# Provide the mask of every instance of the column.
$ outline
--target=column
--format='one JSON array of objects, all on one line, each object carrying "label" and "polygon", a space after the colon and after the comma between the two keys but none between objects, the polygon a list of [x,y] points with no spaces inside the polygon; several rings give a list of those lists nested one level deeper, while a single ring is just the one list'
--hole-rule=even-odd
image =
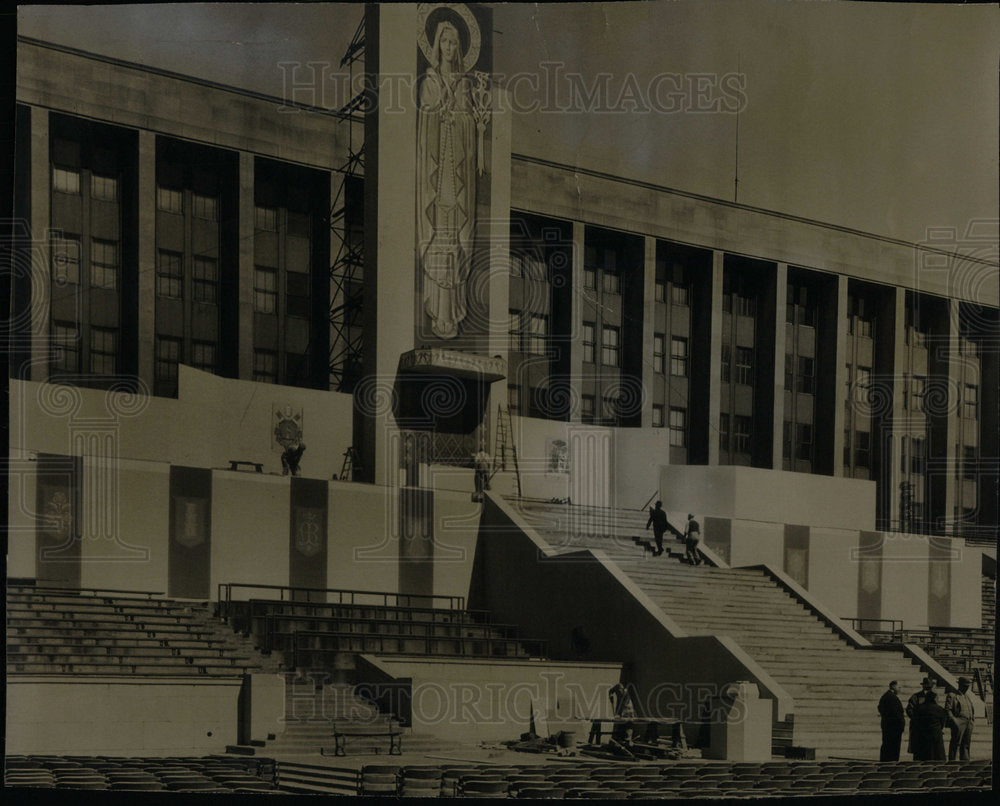
[{"label": "column", "polygon": [[238,378],[246,380],[252,379],[253,374],[253,315],[254,249],[254,221],[255,209],[254,186],[254,154],[246,152],[239,152],[239,185],[238,222],[239,242],[238,267],[239,278],[238,287],[238,319],[239,337],[238,360]]},{"label": "column", "polygon": [[[889,511],[883,514],[884,520],[891,523],[900,521],[900,483],[910,475],[901,468],[899,456],[903,437],[911,437],[908,411],[905,406],[907,390],[908,371],[905,316],[906,288],[896,287],[889,292],[891,297],[884,309],[892,311],[892,319],[886,328],[879,328],[878,334],[891,333],[892,343],[890,347],[892,358],[892,405],[890,417],[884,421],[883,427],[891,430],[896,457],[885,476],[889,489],[882,492],[885,500],[890,502]],[[921,498],[926,503],[925,492]],[[925,434],[921,428],[921,437]],[[925,449],[929,452],[929,444]]]},{"label": "column", "polygon": [[31,361],[30,380],[43,382],[48,376],[48,354],[50,322],[50,299],[51,275],[49,252],[49,221],[51,182],[51,174],[49,164],[49,115],[46,109],[31,107],[30,172],[32,183],[30,194],[30,233],[32,241],[31,293],[32,297],[31,348]]},{"label": "column", "polygon": [[138,337],[138,374],[140,379],[151,391],[154,386],[156,250],[156,133],[146,130],[139,130],[138,135]]},{"label": "column", "polygon": [[955,475],[958,468],[960,444],[962,442],[960,414],[964,398],[964,375],[959,348],[959,329],[960,303],[958,299],[952,298],[947,301],[947,339],[946,343],[947,387],[954,400],[954,404],[948,407],[946,425],[946,472],[944,482],[944,518],[947,530],[954,529],[955,508],[958,498],[958,485],[962,480]]},{"label": "column", "polygon": [[390,452],[395,423],[392,404],[399,355],[414,348],[417,317],[423,313],[416,295],[416,172],[417,118],[414,94],[398,90],[401,77],[416,77],[416,54],[417,6],[401,4],[369,5],[365,12],[366,72],[377,79],[375,103],[365,116],[365,215],[364,336],[363,376],[355,393],[356,406],[354,446],[359,452],[362,479],[378,484],[389,483],[395,470]]},{"label": "column", "polygon": [[836,278],[836,307],[834,365],[833,370],[835,376],[832,425],[833,429],[833,475],[841,478],[844,474],[843,458],[844,444],[844,431],[846,424],[845,407],[846,403],[847,365],[849,361],[848,344],[848,277],[839,274]]},{"label": "column", "polygon": [[583,350],[582,346],[583,314],[582,294],[584,283],[585,227],[583,223],[574,220],[572,234],[572,286],[573,290],[572,329],[573,337],[570,350],[570,368],[571,400],[575,402],[570,414],[570,422],[581,423],[581,397],[583,393]]},{"label": "column", "polygon": [[708,465],[718,465],[720,452],[719,439],[719,424],[721,408],[721,358],[723,275],[724,252],[716,250],[713,255],[711,294],[711,324],[709,369],[708,444]]},{"label": "column", "polygon": [[[493,212],[490,220],[489,243],[489,323],[488,341],[490,356],[500,355],[509,360],[508,316],[509,304],[510,179],[511,127],[510,105],[506,90],[496,86],[493,91],[491,124],[492,134],[490,157],[490,207]],[[488,451],[492,451],[497,425],[493,418],[499,405],[507,406],[507,381],[505,377],[490,385],[489,404],[484,416],[483,425],[488,437]]]},{"label": "column", "polygon": [[[641,413],[641,427],[646,428],[652,427],[653,386],[652,381],[654,377],[653,364],[653,337],[655,326],[655,285],[656,263],[656,239],[648,236],[644,240],[643,312],[642,353],[642,372],[644,395]],[[664,426],[668,426],[669,406],[664,407]],[[664,349],[669,350],[668,342]]]},{"label": "column", "polygon": [[776,263],[775,292],[774,359],[773,384],[773,403],[772,458],[771,467],[777,471],[783,468],[784,400],[784,373],[786,342],[786,317],[785,313],[787,297],[787,263]]}]

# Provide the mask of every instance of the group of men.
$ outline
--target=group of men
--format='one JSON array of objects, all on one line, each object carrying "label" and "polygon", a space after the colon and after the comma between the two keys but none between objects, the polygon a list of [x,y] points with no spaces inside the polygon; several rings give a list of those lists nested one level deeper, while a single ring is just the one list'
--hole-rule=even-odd
[{"label": "group of men", "polygon": [[972,732],[975,718],[972,700],[969,694],[970,680],[965,677],[958,677],[958,691],[948,693],[943,707],[937,702],[934,678],[924,677],[921,690],[909,697],[905,710],[899,698],[897,681],[891,681],[888,690],[881,698],[878,705],[882,730],[881,761],[898,761],[906,717],[910,718],[908,750],[915,760],[945,760],[943,729],[950,726],[951,735],[947,757],[949,761],[969,759]]},{"label": "group of men", "polygon": [[662,501],[656,501],[655,507],[650,509],[649,518],[646,525],[647,531],[652,525],[656,547],[653,553],[655,557],[663,554],[663,536],[668,529],[673,532],[678,539],[684,539],[686,551],[682,562],[694,565],[701,565],[702,559],[698,549],[700,538],[700,526],[693,514],[688,514],[686,528],[683,534],[669,524],[665,512],[662,507]]}]

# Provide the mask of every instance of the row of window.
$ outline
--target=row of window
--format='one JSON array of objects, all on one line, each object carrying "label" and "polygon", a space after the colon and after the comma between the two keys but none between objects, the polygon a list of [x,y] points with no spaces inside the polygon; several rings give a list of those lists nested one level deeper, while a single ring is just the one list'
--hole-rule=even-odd
[{"label": "row of window", "polygon": [[783,424],[783,457],[790,460],[793,456],[793,446],[794,448],[794,459],[811,461],[813,458],[813,428],[812,424],[794,423],[786,419]]},{"label": "row of window", "polygon": [[[796,391],[800,393],[815,394],[815,362],[813,358],[803,356],[799,356],[796,363],[791,353],[785,353],[784,388],[789,391]],[[797,372],[794,370],[797,363]]]},{"label": "row of window", "polygon": [[[54,191],[70,195],[81,195],[81,171],[77,169],[58,167],[53,167],[52,178],[52,186]],[[119,195],[119,183],[117,177],[91,173],[90,178],[90,196],[95,199],[114,202],[118,201]]]},{"label": "row of window", "polygon": [[754,372],[754,352],[752,348],[737,346],[734,351],[730,344],[723,343],[722,348],[722,355],[721,376],[722,382],[749,385],[753,386]]},{"label": "row of window", "polygon": [[[751,416],[737,415],[731,417],[728,413],[722,412],[720,416],[720,425],[719,429],[720,441],[720,450],[749,454],[751,450],[751,432],[752,420]],[[732,432],[730,435],[730,426],[732,422]]]},{"label": "row of window", "polygon": [[[52,239],[51,254],[53,277],[59,284],[81,284],[82,239],[80,235],[64,233]],[[113,290],[118,287],[118,278],[120,262],[119,244],[115,241],[93,238],[90,241],[89,286]]]},{"label": "row of window", "polygon": [[[54,352],[52,367],[54,371],[75,372],[81,371],[81,340],[79,331],[75,323],[55,320],[52,327],[52,345]],[[116,329],[108,328],[91,327],[89,331],[89,355],[87,372],[100,375],[114,375],[117,370],[118,334]]]},{"label": "row of window", "polygon": [[[674,376],[687,377],[688,373],[688,339],[679,337],[671,337],[670,344],[671,349],[670,358],[670,374]],[[666,335],[661,333],[654,333],[653,346],[653,361],[654,371],[665,375],[666,365],[666,357],[665,353]]]},{"label": "row of window", "polygon": [[[162,297],[177,299],[183,299],[184,277],[184,254],[165,250],[159,250],[157,268],[157,294]],[[192,259],[192,296],[195,301],[210,304],[218,304],[218,261],[214,258],[195,254]]]},{"label": "row of window", "polygon": [[549,320],[548,314],[526,313],[516,310],[509,310],[509,348],[511,352],[521,352],[539,355],[546,355],[548,350]]},{"label": "row of window", "polygon": [[[686,409],[671,407],[668,412],[669,442],[671,446],[686,447],[686,430],[687,426]],[[652,427],[663,427],[665,406],[655,403],[652,407]]]},{"label": "row of window", "polygon": [[[198,193],[191,191],[190,196],[190,210],[193,217],[199,218],[211,221],[218,221],[218,215],[219,201],[217,197]],[[185,191],[166,187],[158,186],[156,196],[157,208],[162,211],[177,214],[184,214],[184,201]]]}]

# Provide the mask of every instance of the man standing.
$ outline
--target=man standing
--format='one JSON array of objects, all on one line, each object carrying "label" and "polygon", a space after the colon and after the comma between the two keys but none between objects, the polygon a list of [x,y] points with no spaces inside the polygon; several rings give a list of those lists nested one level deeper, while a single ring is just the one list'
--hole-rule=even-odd
[{"label": "man standing", "polygon": [[285,448],[281,455],[282,475],[288,475],[297,476],[299,472],[299,464],[306,447],[303,442],[298,441]]},{"label": "man standing", "polygon": [[475,491],[472,500],[481,502],[484,501],[484,491],[489,489],[490,457],[488,453],[482,447],[473,456]]},{"label": "man standing", "polygon": [[958,691],[949,693],[946,698],[945,709],[948,713],[951,732],[948,755],[948,761],[955,761],[958,754],[960,760],[965,761],[970,759],[970,752],[971,738],[975,716],[972,702],[968,694],[970,683],[969,679],[963,676],[958,678]]},{"label": "man standing", "polygon": [[878,711],[881,717],[882,743],[880,751],[880,761],[899,761],[901,738],[905,723],[904,709],[898,696],[898,682],[894,680],[889,683],[888,690],[883,694],[878,704]]},{"label": "man standing", "polygon": [[929,677],[925,677],[922,681],[922,686],[921,690],[913,694],[909,699],[906,708],[906,716],[910,718],[908,738],[908,752],[915,753],[914,740],[914,723],[913,718],[916,708],[923,704],[927,698],[927,694],[933,694],[934,684],[933,678]]},{"label": "man standing", "polygon": [[699,565],[702,561],[698,551],[698,546],[700,539],[700,526],[693,514],[688,514],[688,518],[684,536],[685,537],[686,555],[684,561],[694,565]]},{"label": "man standing", "polygon": [[912,747],[913,759],[917,761],[944,761],[945,757],[943,738],[943,729],[949,718],[948,712],[937,703],[934,691],[930,691],[925,694],[923,701],[914,708],[911,724]]},{"label": "man standing", "polygon": [[653,556],[660,556],[663,552],[663,546],[662,544],[663,536],[668,527],[666,515],[662,507],[662,501],[657,500],[655,504],[655,508],[651,508],[648,520],[646,526],[647,531],[653,525],[654,539],[657,546]]}]

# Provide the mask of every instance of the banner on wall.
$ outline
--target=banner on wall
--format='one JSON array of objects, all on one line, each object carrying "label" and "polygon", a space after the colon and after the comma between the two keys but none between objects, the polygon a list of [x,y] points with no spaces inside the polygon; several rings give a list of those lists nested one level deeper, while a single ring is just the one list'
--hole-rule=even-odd
[{"label": "banner on wall", "polygon": [[39,580],[53,584],[79,587],[81,583],[80,492],[82,473],[82,460],[78,457],[44,454],[39,454],[37,462],[36,513],[35,521],[37,554],[36,575]]},{"label": "banner on wall", "polygon": [[212,473],[209,469],[179,466],[170,466],[170,490],[168,570],[168,595],[185,598],[210,598],[211,519]]},{"label": "banner on wall", "polygon": [[292,587],[323,588],[327,587],[328,515],[328,484],[323,480],[292,477],[290,487],[289,581]]}]

